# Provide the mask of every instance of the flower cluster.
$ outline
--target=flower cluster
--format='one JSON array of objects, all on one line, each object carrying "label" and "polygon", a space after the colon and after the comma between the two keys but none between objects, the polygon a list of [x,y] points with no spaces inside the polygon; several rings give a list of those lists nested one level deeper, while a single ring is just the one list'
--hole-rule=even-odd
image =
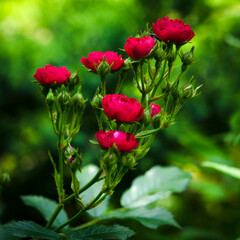
[{"label": "flower cluster", "polygon": [[[97,141],[91,140],[101,146],[101,152],[100,165],[105,175],[105,183],[101,192],[110,194],[127,171],[134,168],[138,161],[146,155],[157,132],[174,124],[176,115],[186,101],[196,96],[199,87],[195,88],[192,78],[184,87],[181,78],[186,69],[194,62],[193,46],[189,52],[180,51],[182,45],[190,41],[195,35],[191,27],[180,20],[165,17],[152,24],[152,29],[148,29],[136,37],[128,37],[123,48],[128,57],[124,60],[121,55],[113,51],[101,52],[91,52],[86,57],[82,57],[80,61],[88,70],[100,76],[101,87],[97,89],[91,103],[96,115],[99,130],[95,135]],[[39,82],[44,94],[54,131],[58,137],[58,150],[66,157],[65,164],[71,167],[75,194],[77,190],[77,182],[75,177],[76,169],[81,167],[83,160],[80,151],[71,146],[72,137],[80,130],[82,113],[85,107],[85,101],[81,93],[77,73],[72,74],[66,67],[58,67],[46,64],[45,68],[38,68],[33,77]],[[120,94],[122,86],[130,71],[134,72],[133,85],[137,88],[131,93],[137,96],[141,96],[137,99]],[[114,94],[107,94],[107,77],[111,74],[119,74],[119,79]],[[179,55],[182,64],[178,75],[175,80],[171,77],[172,66]],[[62,199],[64,195],[62,179],[58,177],[64,174],[56,172],[56,181],[59,193],[59,198]],[[60,166],[60,172],[64,169]]]}]

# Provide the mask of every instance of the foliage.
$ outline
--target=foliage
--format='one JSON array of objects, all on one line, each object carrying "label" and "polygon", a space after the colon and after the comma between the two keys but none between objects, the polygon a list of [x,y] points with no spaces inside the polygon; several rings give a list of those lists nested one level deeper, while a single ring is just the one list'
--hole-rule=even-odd
[{"label": "foliage", "polygon": [[[53,176],[45,174],[53,169],[46,153],[49,148],[55,157],[55,137],[42,103],[42,98],[31,83],[32,77],[36,68],[48,63],[60,66],[66,65],[81,69],[80,58],[95,48],[100,51],[115,50],[124,44],[126,38],[135,33],[135,29],[142,29],[146,20],[150,23],[160,17],[167,15],[172,18],[181,18],[190,24],[198,36],[194,39],[196,62],[188,74],[190,76],[194,74],[196,79],[203,84],[201,95],[191,103],[187,104],[176,120],[178,124],[165,132],[159,132],[158,139],[150,152],[138,166],[138,170],[128,176],[117,189],[122,192],[136,176],[143,173],[143,169],[158,164],[164,165],[171,164],[192,172],[192,183],[189,190],[180,199],[178,195],[162,200],[162,206],[168,207],[184,228],[181,232],[172,228],[160,228],[156,233],[131,222],[131,228],[136,230],[143,239],[176,239],[180,240],[197,239],[235,239],[240,236],[238,223],[239,213],[238,199],[239,193],[239,181],[227,175],[202,166],[205,161],[239,168],[239,119],[237,115],[240,103],[239,94],[239,59],[240,49],[239,40],[240,36],[239,25],[239,2],[234,0],[180,1],[148,1],[144,0],[112,1],[105,0],[101,1],[38,1],[7,1],[0,2],[0,58],[1,96],[0,107],[1,116],[0,123],[1,138],[0,161],[0,174],[9,173],[12,181],[0,181],[3,187],[0,203],[0,219],[3,224],[20,215],[28,217],[38,214],[30,208],[26,208],[16,196],[24,194],[44,195],[56,200],[56,194],[49,190],[54,184]],[[81,135],[72,140],[85,152],[86,163],[95,163],[96,147],[88,143],[96,129],[92,129],[95,124],[93,115],[90,114],[83,124]],[[99,84],[96,76],[83,74],[82,79],[84,93],[89,99],[94,93],[90,91]],[[111,199],[111,205],[118,206],[118,195]],[[136,93],[129,84],[122,90],[126,91],[132,90],[133,97]],[[114,85],[115,79],[108,83],[110,88]],[[88,103],[86,111],[90,108]]]}]

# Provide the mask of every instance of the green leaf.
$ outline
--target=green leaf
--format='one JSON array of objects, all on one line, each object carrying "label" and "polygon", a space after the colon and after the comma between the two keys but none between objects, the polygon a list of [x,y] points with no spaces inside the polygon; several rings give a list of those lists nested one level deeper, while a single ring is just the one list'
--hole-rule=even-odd
[{"label": "green leaf", "polygon": [[[95,175],[98,172],[99,168],[95,165],[91,164],[86,166],[81,169],[81,173],[78,169],[76,176],[79,182],[81,187],[87,184]],[[102,181],[97,182],[94,184],[92,186],[82,193],[80,197],[81,197],[83,204],[87,204],[89,202],[94,198],[95,198],[100,191],[104,183],[104,180],[100,180]],[[107,209],[108,204],[109,202],[109,198],[108,198],[102,202],[99,206],[92,209],[86,212],[92,216],[96,217],[102,215]]]},{"label": "green leaf", "polygon": [[3,225],[3,228],[12,235],[18,237],[22,237],[20,238],[27,237],[38,238],[50,240],[61,240],[61,238],[57,233],[52,230],[46,228],[31,221],[17,221],[19,222],[14,222]]},{"label": "green leaf", "polygon": [[218,171],[222,172],[238,179],[240,179],[240,169],[235,167],[228,166],[224,164],[212,162],[206,161],[202,163],[203,168],[204,167],[207,167],[212,168]]},{"label": "green leaf", "polygon": [[83,229],[72,232],[69,236],[69,240],[95,240],[114,239],[119,239],[124,240],[134,235],[134,232],[128,228],[123,226],[117,225],[108,226],[100,225],[94,225]]},{"label": "green leaf", "polygon": [[[29,195],[27,196],[23,196],[21,197],[24,203],[27,205],[35,208],[42,214],[46,221],[48,221],[56,208],[58,204],[54,201],[50,199],[40,196],[33,195]],[[63,210],[61,210],[61,211],[55,220],[53,224],[54,227],[60,226],[61,225],[67,221],[68,219],[66,212]]]},{"label": "green leaf", "polygon": [[145,173],[145,174],[138,177],[134,180],[131,187],[126,191],[124,193],[121,198],[121,205],[128,208],[135,207],[143,206],[157,201],[170,195],[174,192],[181,192],[186,189],[189,184],[191,177],[189,173],[183,171],[176,167],[165,167],[155,166]]},{"label": "green leaf", "polygon": [[156,229],[160,226],[163,225],[170,225],[181,228],[177,222],[176,222],[171,213],[166,209],[161,207],[151,208],[150,208],[146,206],[145,207],[133,208],[123,208],[111,211],[111,212],[105,214],[98,219],[103,220],[105,220],[114,218],[121,219],[132,219],[138,221],[145,226],[149,228]]},{"label": "green leaf", "polygon": [[146,137],[152,134],[161,130],[163,128],[158,128],[156,129],[143,131],[135,135],[136,138],[139,138]]}]

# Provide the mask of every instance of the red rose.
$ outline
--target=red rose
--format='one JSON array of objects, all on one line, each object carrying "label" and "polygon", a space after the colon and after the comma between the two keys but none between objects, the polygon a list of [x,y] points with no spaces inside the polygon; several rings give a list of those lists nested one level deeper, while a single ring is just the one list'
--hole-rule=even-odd
[{"label": "red rose", "polygon": [[87,59],[86,57],[82,57],[81,62],[84,66],[93,71],[96,72],[98,67],[103,60],[103,57],[105,57],[105,60],[109,65],[114,64],[110,67],[112,71],[117,70],[123,66],[124,60],[121,55],[117,55],[117,53],[112,51],[109,51],[104,53],[102,52],[95,52],[89,53]]},{"label": "red rose", "polygon": [[139,144],[133,134],[126,133],[121,131],[111,131],[105,132],[104,130],[100,130],[95,135],[100,145],[105,148],[112,148],[114,143],[115,143],[119,151],[126,152],[130,151],[138,147]]},{"label": "red rose", "polygon": [[50,85],[54,84],[55,82],[58,84],[62,84],[66,82],[69,78],[71,76],[71,72],[64,67],[60,67],[52,66],[49,64],[50,65],[46,65],[45,68],[38,68],[36,72],[33,76],[36,80],[40,82],[41,84]]},{"label": "red rose", "polygon": [[184,22],[180,20],[174,19],[175,20],[167,18],[169,17],[165,17],[162,19],[158,19],[156,23],[152,23],[154,33],[158,36],[159,39],[165,42],[169,41],[172,42],[176,42],[181,43],[186,42],[191,40],[195,35],[193,31],[189,25],[184,24]]},{"label": "red rose", "polygon": [[124,48],[127,54],[132,58],[139,59],[144,57],[148,55],[154,47],[155,39],[149,36],[145,36],[141,38],[135,38],[131,37],[127,39]]},{"label": "red rose", "polygon": [[102,103],[103,109],[105,113],[109,118],[114,119],[121,122],[132,122],[140,120],[142,118],[144,111],[143,107],[142,109],[140,103],[138,103],[136,99],[127,97],[122,94],[114,94],[112,95],[108,94],[103,98]]},{"label": "red rose", "polygon": [[152,118],[161,111],[161,107],[159,105],[152,103],[150,104],[151,114],[151,118]]}]

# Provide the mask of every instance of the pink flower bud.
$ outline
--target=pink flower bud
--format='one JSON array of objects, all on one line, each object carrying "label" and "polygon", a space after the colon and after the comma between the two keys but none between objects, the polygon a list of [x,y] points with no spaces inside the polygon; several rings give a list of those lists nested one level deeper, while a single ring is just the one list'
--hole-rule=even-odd
[{"label": "pink flower bud", "polygon": [[42,84],[49,85],[51,85],[55,83],[58,84],[62,84],[66,82],[69,78],[71,76],[71,72],[64,67],[59,67],[48,65],[46,65],[45,68],[38,68],[36,72],[33,76],[34,78]]},{"label": "pink flower bud", "polygon": [[77,158],[75,157],[77,156],[73,155],[69,157],[69,162],[70,164],[74,162],[73,161]]},{"label": "pink flower bud", "polygon": [[117,55],[117,53],[112,51],[109,51],[104,53],[102,52],[92,52],[88,54],[87,59],[86,57],[82,57],[81,59],[81,63],[86,67],[91,70],[95,72],[97,72],[98,67],[102,62],[104,57],[105,57],[105,61],[107,62],[109,66],[112,65],[111,67],[111,71],[113,71],[117,70],[123,66],[124,60],[121,55]]},{"label": "pink flower bud", "polygon": [[113,146],[113,144],[115,144],[119,151],[126,152],[130,151],[138,147],[139,144],[133,134],[126,133],[121,131],[110,131],[106,132],[103,130],[101,130],[96,134],[95,135],[100,145],[105,148],[112,148]]},{"label": "pink flower bud", "polygon": [[108,94],[103,98],[102,103],[103,109],[105,113],[109,118],[114,119],[121,122],[131,122],[138,121],[142,118],[144,111],[143,107],[142,109],[140,103],[138,103],[136,99],[127,97],[122,94],[111,94],[113,95]]},{"label": "pink flower bud", "polygon": [[151,114],[151,118],[152,118],[161,111],[161,107],[159,105],[152,103],[150,104]]},{"label": "pink flower bud", "polygon": [[132,58],[139,59],[147,56],[152,50],[154,46],[155,40],[155,39],[149,36],[145,36],[141,38],[135,38],[131,37],[127,39],[124,48],[127,54]]},{"label": "pink flower bud", "polygon": [[193,31],[190,26],[191,25],[186,25],[182,20],[174,19],[175,20],[167,18],[169,17],[165,17],[162,19],[158,19],[156,23],[152,23],[154,33],[156,34],[159,39],[165,42],[169,42],[182,43],[190,41],[195,35]]}]

